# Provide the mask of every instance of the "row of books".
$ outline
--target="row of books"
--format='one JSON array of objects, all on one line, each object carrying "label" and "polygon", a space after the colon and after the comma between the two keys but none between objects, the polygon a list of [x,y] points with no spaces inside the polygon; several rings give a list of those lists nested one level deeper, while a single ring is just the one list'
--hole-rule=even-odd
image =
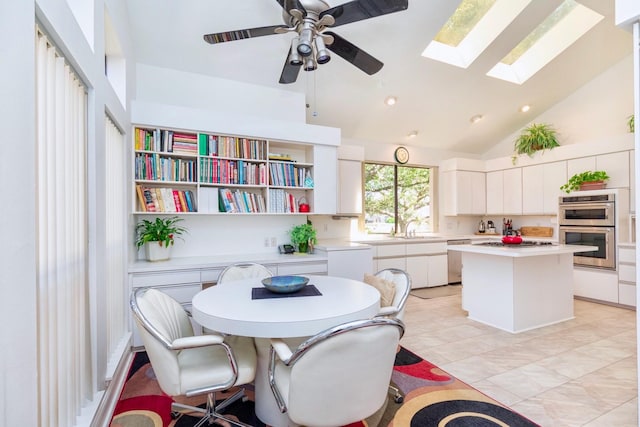
[{"label": "row of books", "polygon": [[282,189],[269,189],[269,212],[276,213],[295,213],[299,212],[299,203],[303,197],[297,198],[292,194]]},{"label": "row of books", "polygon": [[266,185],[267,180],[266,175],[266,163],[254,163],[241,160],[229,160],[214,158],[200,158],[200,174],[199,178],[200,182],[207,183],[237,184],[254,185]]},{"label": "row of books", "polygon": [[158,129],[149,129],[135,128],[134,139],[135,150],[142,151],[152,151],[191,155],[197,156],[198,152],[198,145],[197,134],[176,132],[175,131]]},{"label": "row of books", "polygon": [[197,174],[196,169],[197,164],[195,160],[167,157],[160,156],[156,153],[151,154],[147,153],[137,153],[135,157],[135,179],[140,180],[172,181],[191,182],[195,182]]},{"label": "row of books", "polygon": [[[277,162],[277,163],[269,163],[270,171],[270,184],[276,186],[306,187],[308,182],[312,182],[310,169],[296,166],[292,163]],[[305,179],[309,176],[309,180]]]},{"label": "row of books", "polygon": [[153,187],[145,187],[140,185],[136,185],[136,190],[140,206],[142,212],[197,212],[196,201],[192,191],[188,190],[181,190],[169,188]]},{"label": "row of books", "polygon": [[266,140],[256,140],[245,138],[216,135],[199,134],[199,155],[204,156],[224,157],[237,158],[259,160],[266,160]]},{"label": "row of books", "polygon": [[222,188],[219,191],[219,212],[236,213],[257,213],[266,212],[266,207],[263,195],[238,190],[232,191],[230,189]]}]

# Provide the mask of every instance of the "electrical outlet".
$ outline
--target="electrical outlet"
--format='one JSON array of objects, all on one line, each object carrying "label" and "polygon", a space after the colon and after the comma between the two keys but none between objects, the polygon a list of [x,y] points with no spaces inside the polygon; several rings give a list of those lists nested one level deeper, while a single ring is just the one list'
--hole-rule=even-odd
[{"label": "electrical outlet", "polygon": [[271,247],[276,247],[277,245],[277,241],[276,237],[271,237],[270,241]]},{"label": "electrical outlet", "polygon": [[266,247],[270,247],[269,246],[270,243],[269,238],[265,238],[264,242],[264,246]]}]

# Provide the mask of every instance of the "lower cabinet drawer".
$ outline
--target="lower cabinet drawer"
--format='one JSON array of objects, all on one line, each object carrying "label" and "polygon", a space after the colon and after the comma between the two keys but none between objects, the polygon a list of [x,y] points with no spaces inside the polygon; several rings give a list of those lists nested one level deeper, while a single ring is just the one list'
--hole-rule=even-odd
[{"label": "lower cabinet drawer", "polygon": [[280,275],[311,274],[315,274],[326,275],[328,271],[328,262],[309,262],[307,263],[302,263],[280,264],[277,267],[277,274]]},{"label": "lower cabinet drawer", "polygon": [[163,271],[162,272],[144,273],[133,273],[131,281],[133,287],[157,286],[164,285],[169,285],[185,283],[201,283],[201,273],[199,269],[197,270]]},{"label": "lower cabinet drawer", "polygon": [[636,266],[628,264],[619,264],[619,269],[618,273],[620,282],[621,281],[635,283],[636,281]]}]

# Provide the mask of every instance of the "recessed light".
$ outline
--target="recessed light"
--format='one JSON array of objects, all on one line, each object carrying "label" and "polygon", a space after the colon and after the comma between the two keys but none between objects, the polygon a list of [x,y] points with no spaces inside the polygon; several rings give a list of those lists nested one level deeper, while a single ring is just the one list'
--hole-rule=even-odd
[{"label": "recessed light", "polygon": [[528,105],[524,105],[520,107],[520,112],[523,112],[524,113],[529,111],[530,110],[530,106]]},{"label": "recessed light", "polygon": [[410,132],[407,135],[408,138],[413,138],[417,136],[418,135],[418,131],[416,130],[414,130]]},{"label": "recessed light", "polygon": [[477,123],[483,119],[483,116],[479,114],[478,115],[474,115],[474,116],[470,118],[470,122],[474,124]]},{"label": "recessed light", "polygon": [[397,97],[393,96],[388,96],[384,101],[386,105],[391,106],[397,103]]}]

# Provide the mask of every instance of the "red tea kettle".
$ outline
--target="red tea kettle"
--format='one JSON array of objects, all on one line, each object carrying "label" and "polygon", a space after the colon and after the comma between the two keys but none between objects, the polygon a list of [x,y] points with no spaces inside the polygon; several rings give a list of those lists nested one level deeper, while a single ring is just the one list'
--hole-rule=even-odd
[{"label": "red tea kettle", "polygon": [[519,235],[514,231],[509,231],[508,234],[502,237],[502,242],[505,244],[521,244],[523,239],[520,235]]},{"label": "red tea kettle", "polygon": [[306,198],[302,197],[299,202],[298,211],[302,213],[306,213],[310,212],[310,205],[307,203]]}]

